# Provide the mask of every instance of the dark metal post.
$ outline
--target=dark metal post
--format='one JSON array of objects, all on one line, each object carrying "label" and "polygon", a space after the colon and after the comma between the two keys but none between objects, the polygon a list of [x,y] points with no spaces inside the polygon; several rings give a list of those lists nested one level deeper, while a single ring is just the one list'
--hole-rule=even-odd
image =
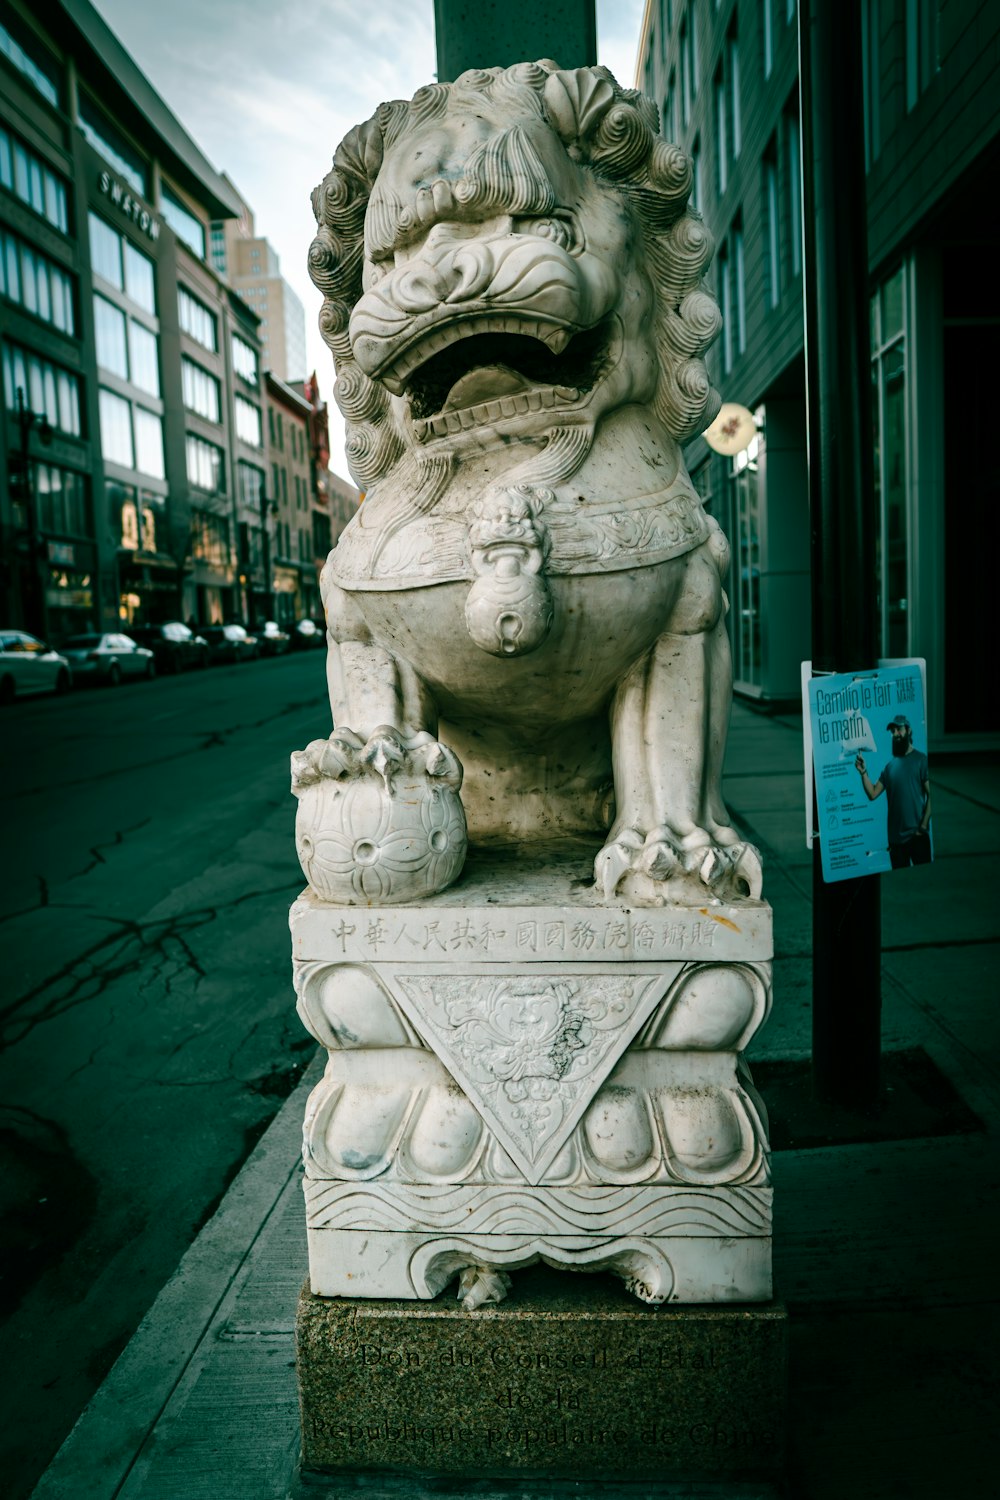
[{"label": "dark metal post", "polygon": [[[812,656],[814,672],[874,668],[879,652],[875,600],[877,516],[874,497],[870,397],[867,230],[860,8],[831,5],[827,0],[799,0],[799,41],[804,241],[805,338],[812,565]],[[831,1106],[857,1110],[872,1109],[879,1094],[881,914],[879,876],[866,876],[828,885],[823,883],[818,842],[814,849],[813,1080],[816,1098]]]},{"label": "dark metal post", "polygon": [[38,424],[40,441],[47,447],[52,442],[52,429],[46,418],[28,407],[23,387],[18,386],[16,392],[16,418],[19,426],[21,479],[28,526],[29,571],[37,616],[31,623],[42,640],[48,642],[48,615],[46,581],[43,572],[43,562],[37,512],[37,498],[30,454],[30,435],[33,427]]},{"label": "dark metal post", "polygon": [[272,619],[274,612],[274,603],[272,586],[269,526],[269,517],[271,505],[266,496],[265,488],[262,484],[260,492],[260,508],[262,539],[262,556],[264,576],[264,590],[266,599],[267,619]]},{"label": "dark metal post", "polygon": [[484,4],[479,0],[434,0],[438,79],[451,82],[467,69],[508,66],[527,60],[554,58],[564,68],[571,69],[591,65],[597,62],[596,0],[550,0],[546,5],[534,0],[504,0],[504,4]]}]

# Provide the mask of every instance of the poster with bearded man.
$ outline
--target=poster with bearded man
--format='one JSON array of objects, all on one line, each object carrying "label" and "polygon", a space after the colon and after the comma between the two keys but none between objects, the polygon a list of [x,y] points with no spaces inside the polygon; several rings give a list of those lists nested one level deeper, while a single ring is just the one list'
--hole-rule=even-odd
[{"label": "poster with bearded man", "polygon": [[809,706],[817,800],[817,816],[824,880],[830,882],[864,874],[892,871],[931,863],[933,856],[923,666],[922,661],[881,665],[875,671],[824,675],[809,682]]}]

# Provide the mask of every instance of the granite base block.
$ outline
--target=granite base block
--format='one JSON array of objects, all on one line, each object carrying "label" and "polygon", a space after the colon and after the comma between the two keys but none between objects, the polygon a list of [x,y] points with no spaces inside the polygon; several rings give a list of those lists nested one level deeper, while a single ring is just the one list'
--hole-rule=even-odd
[{"label": "granite base block", "polygon": [[609,1275],[567,1277],[542,1267],[519,1273],[507,1301],[472,1313],[462,1311],[450,1288],[433,1302],[320,1298],[305,1287],[298,1303],[297,1334],[304,1473],[385,1474],[621,1480],[719,1480],[776,1476],[783,1464],[786,1396],[787,1313],[780,1302],[747,1306],[642,1307]]}]

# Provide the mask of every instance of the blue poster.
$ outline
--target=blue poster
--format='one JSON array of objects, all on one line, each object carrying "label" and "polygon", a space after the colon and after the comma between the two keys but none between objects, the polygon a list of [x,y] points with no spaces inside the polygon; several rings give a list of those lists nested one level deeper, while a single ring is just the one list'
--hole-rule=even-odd
[{"label": "blue poster", "polygon": [[915,661],[864,672],[816,676],[808,682],[809,714],[823,878],[827,882],[930,863],[933,856],[922,663]]}]

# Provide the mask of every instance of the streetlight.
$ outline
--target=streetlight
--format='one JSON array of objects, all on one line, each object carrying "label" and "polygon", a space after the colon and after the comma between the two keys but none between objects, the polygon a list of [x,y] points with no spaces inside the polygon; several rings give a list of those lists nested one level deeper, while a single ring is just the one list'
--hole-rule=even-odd
[{"label": "streetlight", "polygon": [[18,424],[20,440],[19,462],[21,487],[25,505],[28,534],[29,558],[29,574],[33,589],[37,594],[37,619],[31,622],[43,640],[47,639],[47,606],[46,589],[42,566],[44,561],[40,544],[34,480],[30,459],[30,433],[37,424],[39,441],[45,449],[52,445],[53,428],[43,413],[36,413],[28,406],[24,389],[18,385],[16,392],[16,419]]}]

